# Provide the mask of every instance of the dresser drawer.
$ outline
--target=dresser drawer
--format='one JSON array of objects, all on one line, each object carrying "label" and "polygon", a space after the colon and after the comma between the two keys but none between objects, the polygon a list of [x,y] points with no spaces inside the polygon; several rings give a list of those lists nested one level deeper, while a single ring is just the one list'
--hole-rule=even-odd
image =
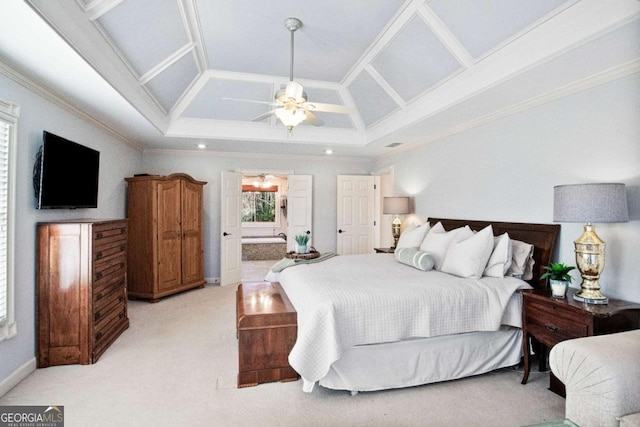
[{"label": "dresser drawer", "polygon": [[126,304],[121,304],[114,307],[114,309],[106,317],[96,324],[96,328],[94,329],[93,344],[93,357],[95,362],[100,356],[121,333],[123,331],[128,328],[129,322],[127,316]]},{"label": "dresser drawer", "polygon": [[104,298],[109,294],[115,290],[123,290],[126,286],[126,280],[123,276],[119,275],[113,275],[102,281],[97,285],[93,289],[93,299],[94,305]]},{"label": "dresser drawer", "polygon": [[95,329],[99,329],[99,324],[105,319],[109,318],[112,311],[116,309],[117,306],[123,305],[125,298],[125,293],[123,289],[121,290],[117,290],[111,293],[106,295],[106,297],[99,301],[99,303],[94,309],[94,315]]},{"label": "dresser drawer", "polygon": [[543,312],[533,312],[527,311],[526,320],[528,333],[536,337],[536,339],[550,348],[561,341],[576,338],[588,336],[588,325],[571,321],[559,316],[552,316]]},{"label": "dresser drawer", "polygon": [[111,240],[118,237],[124,237],[126,240],[127,230],[127,225],[126,221],[116,221],[112,222],[97,223],[93,225],[93,234],[94,244],[99,244],[105,241]]},{"label": "dresser drawer", "polygon": [[122,253],[115,257],[110,259],[103,262],[98,262],[94,263],[93,270],[93,280],[95,284],[94,286],[98,286],[100,281],[104,280],[108,280],[111,276],[120,274],[124,274],[126,270],[126,253]]},{"label": "dresser drawer", "polygon": [[94,295],[94,319],[97,320],[102,316],[103,316],[106,308],[111,306],[117,302],[121,303],[125,300],[126,295],[124,287],[120,286],[114,286]]},{"label": "dresser drawer", "polygon": [[126,238],[118,238],[120,239],[110,242],[105,242],[102,244],[94,246],[93,253],[93,262],[103,262],[111,257],[126,253]]},{"label": "dresser drawer", "polygon": [[95,323],[94,326],[94,332],[95,342],[97,343],[113,325],[126,318],[126,305],[116,299],[112,303],[101,310],[101,311],[94,314]]},{"label": "dresser drawer", "polygon": [[577,314],[562,306],[561,305],[551,304],[536,300],[526,300],[526,314],[535,317],[543,317],[548,316],[554,318],[562,318],[571,322],[576,322],[576,317],[581,318],[584,316],[580,314]]}]

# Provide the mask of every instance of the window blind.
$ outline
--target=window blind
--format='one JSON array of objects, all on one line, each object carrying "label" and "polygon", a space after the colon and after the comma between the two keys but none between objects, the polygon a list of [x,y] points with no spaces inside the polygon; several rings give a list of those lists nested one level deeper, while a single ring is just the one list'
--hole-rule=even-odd
[{"label": "window blind", "polygon": [[7,275],[8,259],[8,254],[7,250],[8,242],[8,220],[9,198],[9,149],[10,125],[3,120],[0,120],[0,325],[5,324],[7,320],[7,309],[8,305],[7,301],[8,279]]},{"label": "window blind", "polygon": [[14,251],[15,205],[15,169],[16,157],[15,146],[17,139],[16,134],[19,111],[18,105],[0,100],[0,341],[11,338],[17,334],[17,325],[15,319]]}]

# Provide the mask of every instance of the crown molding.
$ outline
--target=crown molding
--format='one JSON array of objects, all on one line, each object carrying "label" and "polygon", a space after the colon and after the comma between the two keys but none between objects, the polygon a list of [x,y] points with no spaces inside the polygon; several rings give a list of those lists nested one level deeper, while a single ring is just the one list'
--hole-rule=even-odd
[{"label": "crown molding", "polygon": [[640,60],[635,60],[557,88],[540,95],[512,105],[508,107],[460,124],[422,139],[404,144],[385,153],[372,157],[376,161],[403,152],[412,150],[425,145],[457,134],[474,128],[482,126],[519,113],[590,89],[640,72]]},{"label": "crown molding", "polygon": [[46,88],[39,83],[28,77],[16,69],[0,61],[0,73],[32,92],[42,97],[48,101],[62,108],[68,112],[80,118],[105,131],[118,140],[128,146],[138,151],[142,151],[144,147],[142,144],[135,142],[127,138],[117,131],[108,125],[98,120],[65,100],[58,94]]}]

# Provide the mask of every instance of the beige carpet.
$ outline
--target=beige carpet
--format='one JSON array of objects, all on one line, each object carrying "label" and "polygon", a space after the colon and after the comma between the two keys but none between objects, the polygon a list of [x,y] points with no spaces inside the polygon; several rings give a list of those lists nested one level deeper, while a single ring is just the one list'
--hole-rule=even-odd
[{"label": "beige carpet", "polygon": [[66,427],[85,426],[489,426],[519,426],[562,418],[565,400],[548,391],[548,375],[534,369],[527,385],[520,385],[522,372],[508,369],[472,378],[405,389],[351,395],[347,392],[327,390],[317,386],[312,394],[302,393],[301,382],[263,384],[256,387],[236,389],[237,347],[234,325],[235,305],[234,297],[235,287],[210,286],[185,292],[152,304],[142,301],[129,301],[130,327],[107,351],[96,365],[74,365],[39,369],[0,399],[0,405],[65,405]]}]

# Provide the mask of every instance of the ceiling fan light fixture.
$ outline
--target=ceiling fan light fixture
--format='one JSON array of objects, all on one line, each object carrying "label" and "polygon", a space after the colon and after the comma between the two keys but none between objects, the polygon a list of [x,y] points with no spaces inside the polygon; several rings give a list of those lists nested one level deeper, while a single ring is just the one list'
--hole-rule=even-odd
[{"label": "ceiling fan light fixture", "polygon": [[272,185],[271,181],[269,180],[265,174],[260,174],[254,182],[253,180],[253,186],[257,188],[264,188],[262,189],[270,188]]},{"label": "ceiling fan light fixture", "polygon": [[295,107],[289,109],[289,106],[285,106],[285,108],[276,109],[275,114],[281,121],[290,131],[296,126],[301,123],[305,120],[306,116],[304,111]]}]

